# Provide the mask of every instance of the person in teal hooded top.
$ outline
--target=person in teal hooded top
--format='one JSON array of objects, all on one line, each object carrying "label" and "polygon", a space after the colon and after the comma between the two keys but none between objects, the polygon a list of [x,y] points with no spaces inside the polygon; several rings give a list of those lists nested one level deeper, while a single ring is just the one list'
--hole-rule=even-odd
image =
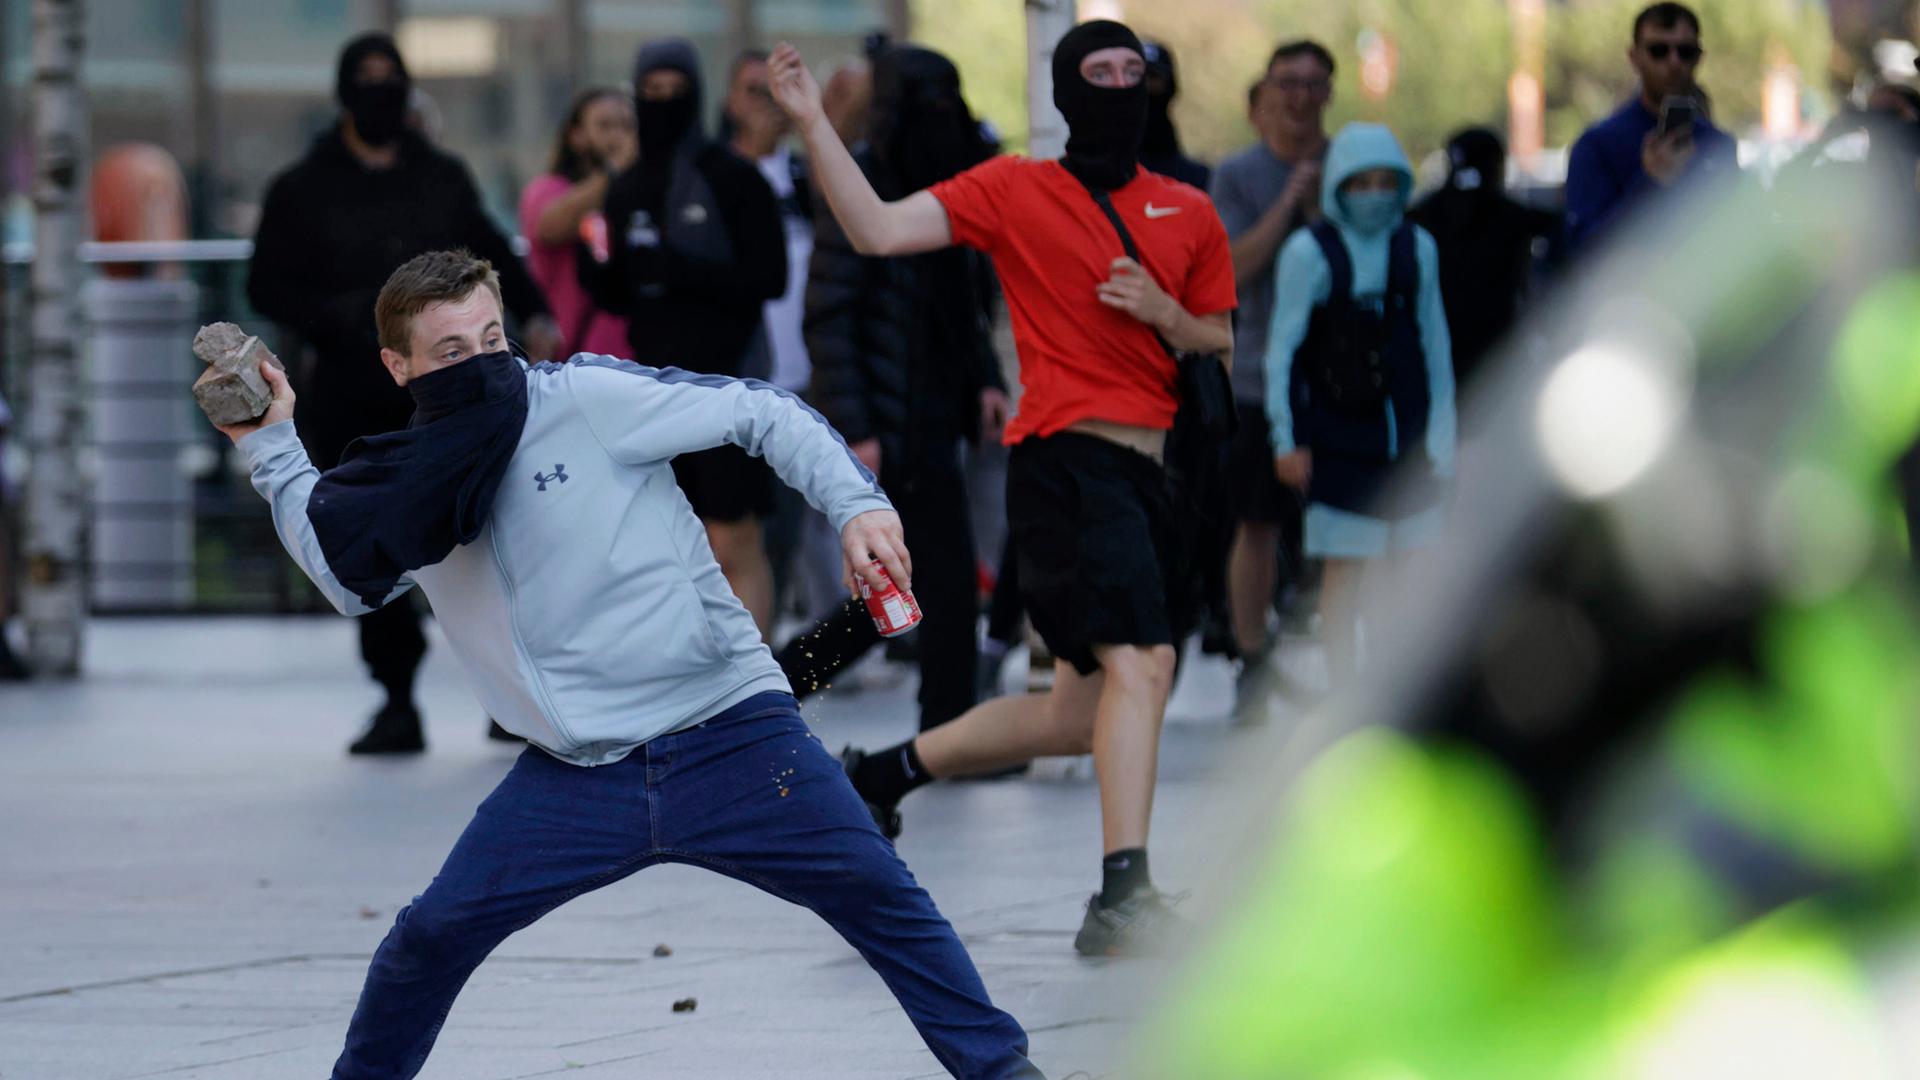
[{"label": "person in teal hooded top", "polygon": [[[1388,127],[1355,122],[1341,129],[1330,144],[1322,193],[1323,220],[1292,235],[1278,255],[1275,300],[1266,355],[1267,403],[1277,476],[1306,493],[1305,553],[1325,560],[1322,618],[1331,674],[1337,684],[1353,674],[1355,637],[1362,572],[1367,564],[1432,541],[1443,522],[1443,479],[1452,474],[1456,445],[1456,418],[1450,344],[1439,284],[1437,246],[1428,232],[1404,220],[1414,179],[1408,160]],[[1398,477],[1394,499],[1383,498]]]}]

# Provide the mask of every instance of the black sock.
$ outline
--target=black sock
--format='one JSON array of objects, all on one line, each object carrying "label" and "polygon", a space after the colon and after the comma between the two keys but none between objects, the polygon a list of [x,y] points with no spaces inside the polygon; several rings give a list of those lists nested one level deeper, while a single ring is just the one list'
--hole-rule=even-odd
[{"label": "black sock", "polygon": [[1145,848],[1129,848],[1108,853],[1102,860],[1103,883],[1099,903],[1102,908],[1111,908],[1124,901],[1141,889],[1150,887],[1147,852]]},{"label": "black sock", "polygon": [[852,772],[852,783],[865,800],[890,808],[909,792],[934,780],[922,764],[911,740],[867,755]]}]

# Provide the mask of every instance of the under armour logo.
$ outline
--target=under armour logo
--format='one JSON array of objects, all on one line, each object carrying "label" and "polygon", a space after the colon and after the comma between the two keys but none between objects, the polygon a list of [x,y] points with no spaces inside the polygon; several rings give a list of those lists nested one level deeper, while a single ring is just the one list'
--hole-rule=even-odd
[{"label": "under armour logo", "polygon": [[547,483],[557,481],[564,484],[568,479],[563,464],[555,464],[553,474],[543,475],[536,470],[534,477],[538,484],[538,491],[543,492],[547,491]]}]

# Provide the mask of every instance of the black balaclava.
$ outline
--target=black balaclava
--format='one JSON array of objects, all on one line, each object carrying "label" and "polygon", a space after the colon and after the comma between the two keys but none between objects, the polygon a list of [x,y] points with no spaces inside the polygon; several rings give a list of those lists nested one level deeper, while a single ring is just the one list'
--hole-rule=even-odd
[{"label": "black balaclava", "polygon": [[[650,42],[642,46],[636,58],[634,81],[638,140],[642,167],[651,170],[665,167],[683,141],[698,134],[702,92],[698,54],[691,42],[683,38],[669,38]],[[687,92],[666,101],[646,101],[641,91],[647,74],[669,68],[683,74],[690,80]]]},{"label": "black balaclava", "polygon": [[873,94],[868,138],[889,185],[899,190],[886,193],[891,198],[902,197],[953,176],[987,159],[992,153],[961,93],[958,69],[941,53],[915,46],[892,46],[881,50],[872,58]]},{"label": "black balaclava", "polygon": [[1149,87],[1147,119],[1141,153],[1143,157],[1159,160],[1179,157],[1181,152],[1177,135],[1170,116],[1170,105],[1177,93],[1177,84],[1174,58],[1167,46],[1154,40],[1143,44],[1143,56],[1146,61],[1145,82],[1161,81],[1164,88],[1158,95]]},{"label": "black balaclava", "polygon": [[1447,187],[1455,191],[1476,193],[1483,197],[1498,196],[1504,190],[1505,151],[1498,134],[1482,126],[1459,131],[1447,144],[1449,167]]},{"label": "black balaclava", "polygon": [[[336,83],[336,97],[352,119],[355,132],[371,146],[389,146],[403,134],[411,83],[405,64],[392,38],[383,33],[368,33],[354,39],[343,49],[339,60]],[[397,77],[379,83],[359,84],[356,78],[361,62],[370,55],[382,55],[393,61]]]},{"label": "black balaclava", "polygon": [[1127,88],[1096,87],[1080,75],[1080,63],[1089,55],[1103,49],[1121,47],[1144,53],[1137,35],[1124,25],[1110,20],[1095,20],[1074,26],[1057,44],[1052,57],[1053,101],[1068,124],[1069,135],[1062,164],[1087,186],[1108,191],[1123,186],[1135,176],[1146,123],[1148,101],[1144,81]]}]

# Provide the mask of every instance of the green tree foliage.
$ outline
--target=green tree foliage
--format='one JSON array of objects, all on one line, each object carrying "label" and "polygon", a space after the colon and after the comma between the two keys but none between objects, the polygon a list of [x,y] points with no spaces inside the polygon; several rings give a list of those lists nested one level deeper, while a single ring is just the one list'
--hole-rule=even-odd
[{"label": "green tree foliage", "polygon": [[[1334,53],[1339,65],[1330,124],[1365,118],[1390,123],[1416,160],[1443,144],[1452,131],[1472,123],[1504,128],[1513,45],[1506,0],[1127,0],[1122,15],[1141,33],[1167,42],[1179,61],[1181,88],[1174,115],[1190,154],[1213,161],[1253,138],[1246,121],[1246,92],[1277,43],[1305,36],[1320,41]],[[1816,0],[1691,0],[1705,24],[1702,84],[1712,97],[1716,120],[1738,133],[1759,123],[1764,76],[1776,60],[1792,63],[1806,84],[1822,89],[1832,45],[1825,6]],[[1634,78],[1625,56],[1633,17],[1647,0],[1548,0],[1545,84],[1548,145],[1564,145],[1631,93]],[[1012,149],[1025,147],[1024,8],[1017,0],[913,0],[915,38],[955,59],[974,109],[999,127]],[[1380,100],[1362,93],[1359,41],[1370,30],[1396,53],[1390,92]]]}]

